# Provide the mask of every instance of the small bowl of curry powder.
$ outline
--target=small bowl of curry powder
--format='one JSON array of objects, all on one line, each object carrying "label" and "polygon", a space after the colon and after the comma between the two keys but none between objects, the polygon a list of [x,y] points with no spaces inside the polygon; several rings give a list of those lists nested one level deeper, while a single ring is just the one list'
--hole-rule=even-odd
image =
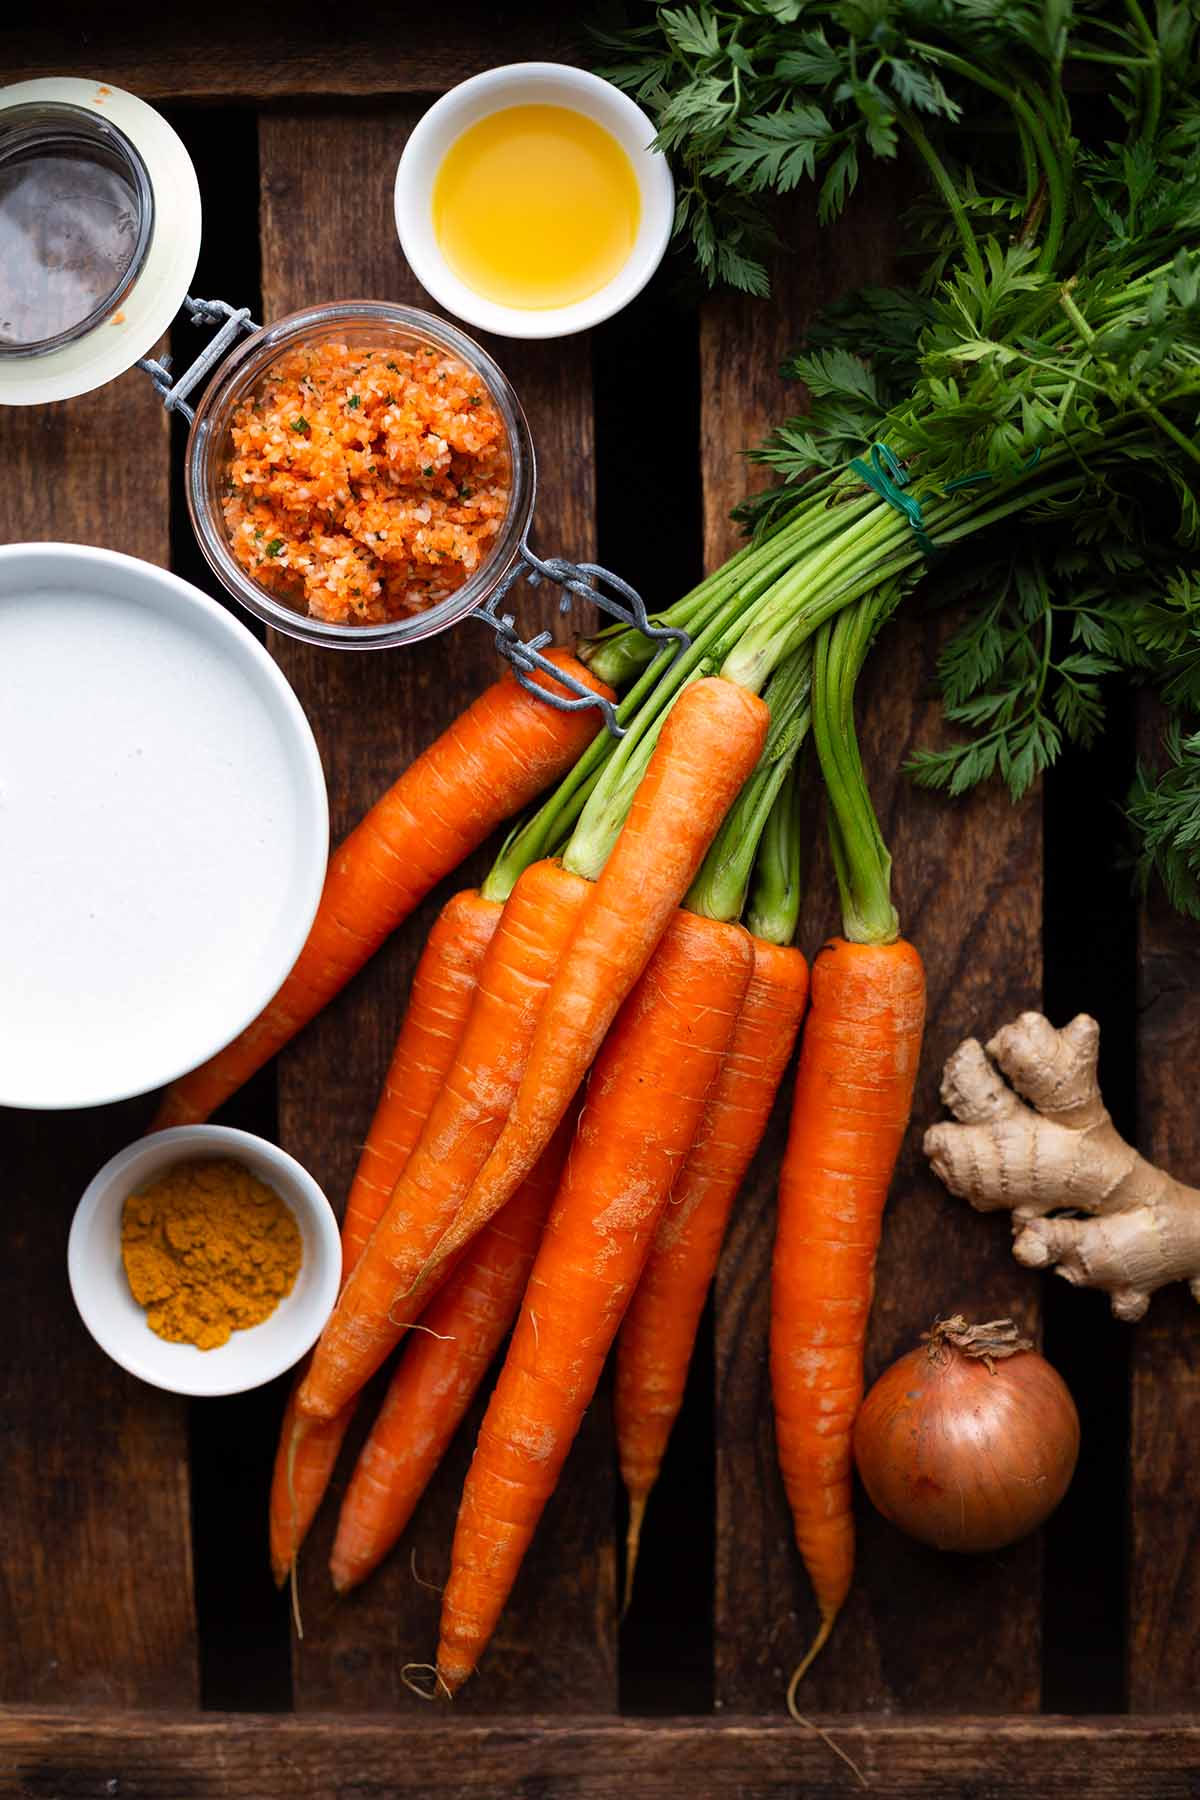
[{"label": "small bowl of curry powder", "polygon": [[92,1336],[114,1360],[143,1380],[179,1394],[227,1395],[262,1385],[296,1363],[310,1349],[332,1309],[340,1280],[340,1243],[334,1214],[318,1184],[291,1156],[266,1140],[228,1127],[200,1125],[154,1133],[117,1154],[93,1179],[77,1207],[68,1245],[68,1269],[75,1302]]}]

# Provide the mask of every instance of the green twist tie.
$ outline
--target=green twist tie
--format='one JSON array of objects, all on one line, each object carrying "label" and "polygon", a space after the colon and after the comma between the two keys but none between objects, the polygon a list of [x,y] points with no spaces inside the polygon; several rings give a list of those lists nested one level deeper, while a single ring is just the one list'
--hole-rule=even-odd
[{"label": "green twist tie", "polygon": [[[962,488],[987,482],[994,478],[991,471],[985,470],[962,476],[947,484],[942,493],[947,495]],[[1022,472],[1029,472],[1039,463],[1042,451],[1040,446],[1035,448],[1029,457],[1022,466]]]},{"label": "green twist tie", "polygon": [[915,497],[903,491],[910,477],[887,444],[877,441],[870,448],[870,463],[858,458],[851,460],[848,466],[862,481],[908,519],[920,548],[927,557],[937,554],[937,547],[926,532],[921,505]]},{"label": "green twist tie", "polygon": [[[848,466],[862,481],[908,519],[920,548],[926,556],[940,555],[940,548],[931,540],[925,527],[921,505],[915,497],[903,491],[911,477],[885,442],[877,441],[870,448],[870,463],[858,458],[850,460]],[[945,495],[966,487],[990,481],[993,477],[990,471],[983,470],[960,477],[951,482],[942,490]],[[1033,469],[1041,459],[1041,447],[1036,447],[1023,466],[1023,472]]]}]

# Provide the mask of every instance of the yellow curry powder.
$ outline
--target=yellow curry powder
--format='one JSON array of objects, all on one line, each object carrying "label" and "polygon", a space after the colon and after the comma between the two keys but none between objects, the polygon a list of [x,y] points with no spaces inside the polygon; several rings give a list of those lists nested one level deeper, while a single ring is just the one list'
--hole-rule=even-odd
[{"label": "yellow curry powder", "polygon": [[145,1309],[149,1327],[167,1341],[189,1343],[205,1350],[224,1345],[234,1330],[261,1324],[292,1289],[302,1261],[302,1237],[293,1215],[275,1191],[235,1161],[210,1160],[178,1163],[124,1203],[121,1236],[124,1267],[134,1297]]}]

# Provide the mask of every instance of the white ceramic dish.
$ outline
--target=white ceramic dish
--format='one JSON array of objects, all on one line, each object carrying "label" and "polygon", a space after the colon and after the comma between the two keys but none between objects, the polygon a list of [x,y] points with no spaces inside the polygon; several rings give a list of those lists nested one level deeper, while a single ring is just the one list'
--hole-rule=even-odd
[{"label": "white ceramic dish", "polygon": [[[546,62],[526,62],[492,69],[465,81],[443,95],[418,121],[401,155],[395,182],[395,217],[403,252],[421,284],[447,311],[479,328],[513,338],[555,338],[584,330],[615,314],[639,293],[659,265],[672,232],[675,188],[666,158],[650,146],[656,131],[650,119],[627,95],[599,77],[572,66]],[[449,148],[469,127],[502,108],[530,104],[563,106],[581,112],[608,130],[624,148],[633,166],[641,195],[641,215],[634,249],[617,276],[591,296],[567,306],[541,309],[512,308],[489,300],[464,283],[445,260],[434,232],[432,200],[436,174]]]},{"label": "white ceramic dish", "polygon": [[[333,1212],[321,1188],[295,1160],[269,1141],[232,1128],[202,1125],[169,1129],[139,1140],[113,1157],[92,1180],[78,1204],[68,1240],[68,1271],[73,1297],[85,1325],[101,1348],[128,1372],[157,1387],[192,1396],[228,1395],[263,1385],[294,1365],[313,1346],[337,1299],[341,1268],[340,1236]],[[227,1343],[209,1351],[165,1341],[152,1332],[128,1285],[121,1258],[120,1237],[121,1214],[126,1197],[173,1163],[200,1158],[225,1158],[242,1162],[278,1193],[295,1217],[303,1240],[303,1261],[293,1289],[263,1324],[233,1333]]]},{"label": "white ceramic dish", "polygon": [[50,1109],[97,1105],[151,1090],[206,1059],[250,1022],[277,990],[304,942],[319,900],[328,854],[328,806],[319,755],[305,714],[276,664],[236,618],[181,579],[130,557],[78,545],[34,544],[0,548],[0,1105]]}]

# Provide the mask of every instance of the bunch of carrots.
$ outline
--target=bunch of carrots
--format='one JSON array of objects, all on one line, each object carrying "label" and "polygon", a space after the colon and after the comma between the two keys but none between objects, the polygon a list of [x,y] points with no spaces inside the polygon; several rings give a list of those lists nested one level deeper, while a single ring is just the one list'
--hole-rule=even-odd
[{"label": "bunch of carrots", "polygon": [[[890,157],[902,127],[937,191],[928,294],[869,293],[840,325],[879,367],[841,349],[802,360],[819,405],[814,426],[785,430],[766,454],[797,476],[760,513],[760,535],[660,616],[676,645],[617,624],[558,664],[614,700],[619,739],[587,713],[555,711],[508,678],[491,687],[396,783],[334,854],[310,940],[273,1003],[231,1046],[168,1091],[157,1124],[203,1120],[348,982],[411,909],[499,826],[553,791],[512,829],[482,887],[447,900],[425,948],[381,1102],[346,1205],[342,1294],[287,1406],[271,1498],[271,1552],[280,1578],[293,1569],[365,1382],[407,1338],[342,1506],[332,1575],[350,1588],[388,1552],[515,1318],[461,1501],[433,1673],[451,1693],[476,1669],[614,1342],[620,1463],[629,1494],[628,1580],[728,1215],[803,1026],[778,1203],[770,1351],[780,1464],[821,1624],[788,1692],[827,1639],[852,1579],[851,1438],[883,1205],[910,1108],[923,1028],[924,974],[891,906],[889,861],[857,752],[854,688],[871,640],[938,553],[960,553],[983,532],[1066,514],[1107,546],[1073,626],[1079,643],[1117,668],[1179,672],[1157,601],[1127,607],[1128,570],[1158,546],[1160,507],[1140,502],[1147,472],[1163,471],[1180,503],[1179,544],[1195,536],[1196,206],[1191,30],[1169,5],[1153,27],[1134,4],[1121,30],[1085,6],[1075,24],[1059,9],[983,7],[846,14],[822,7],[821,52],[750,69],[745,35],[794,29],[756,4],[714,20],[701,49],[682,41],[673,10],[636,30],[619,76],[656,108],[701,95],[672,141],[693,182],[720,178],[741,244],[751,189],[794,186],[802,163],[757,128],[783,119],[849,190],[857,147]],[[1045,606],[1037,696],[1025,703],[1030,619],[997,615],[989,596],[987,655],[970,636],[979,680],[957,714],[984,727],[977,766],[1026,784],[1058,735],[1043,702],[1058,604]],[[807,968],[794,944],[800,872],[796,760],[810,737],[824,786],[843,927]],[[1074,57],[1112,65],[1116,118],[1077,130],[1064,82]],[[984,184],[932,141],[977,122],[987,143]],[[1094,729],[1093,705],[1071,679],[1078,738]],[[1144,170],[1161,172],[1158,208],[1147,212]],[[797,81],[815,104],[790,106]]]},{"label": "bunch of carrots", "polygon": [[558,662],[618,702],[623,737],[598,733],[596,712],[556,712],[507,677],[486,692],[396,783],[337,851],[307,946],[274,1002],[231,1046],[166,1092],[155,1126],[202,1119],[315,1014],[442,876],[557,777],[554,793],[510,833],[482,887],[449,898],[431,931],[343,1219],[343,1290],[321,1339],[298,1374],[283,1421],[269,1511],[275,1577],[286,1580],[326,1490],[362,1388],[406,1337],[385,1398],[344,1495],[330,1567],[340,1592],[363,1580],[395,1544],[505,1337],[512,1331],[461,1499],[433,1674],[436,1690],[451,1694],[476,1670],[615,1342],[617,1450],[630,1504],[626,1590],[633,1583],[640,1526],[682,1398],[693,1343],[737,1190],[759,1145],[809,1004],[809,969],[794,943],[800,896],[799,752],[811,735],[826,786],[845,930],[817,954],[781,1182],[771,1348],[781,1467],[822,1623],[796,1680],[828,1635],[853,1573],[849,1435],[862,1390],[862,1354],[883,1201],[909,1113],[923,1023],[923,978],[917,953],[899,938],[886,854],[864,782],[853,725],[853,688],[868,642],[900,592],[895,582],[844,600],[817,580],[795,590],[787,626],[733,678],[728,657],[774,587],[719,574],[688,600],[708,620],[681,654],[619,627]]}]

